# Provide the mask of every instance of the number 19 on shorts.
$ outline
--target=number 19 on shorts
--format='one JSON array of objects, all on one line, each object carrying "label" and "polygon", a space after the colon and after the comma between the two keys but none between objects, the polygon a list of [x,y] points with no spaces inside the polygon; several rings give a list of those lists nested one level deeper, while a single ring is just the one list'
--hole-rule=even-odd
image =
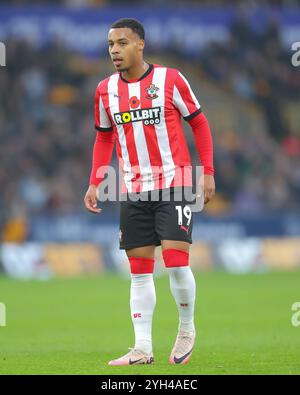
[{"label": "number 19 on shorts", "polygon": [[176,210],[177,210],[178,218],[178,225],[183,225],[183,215],[187,220],[187,221],[186,225],[189,226],[192,218],[192,212],[190,207],[186,205],[183,209],[182,206],[175,206]]}]

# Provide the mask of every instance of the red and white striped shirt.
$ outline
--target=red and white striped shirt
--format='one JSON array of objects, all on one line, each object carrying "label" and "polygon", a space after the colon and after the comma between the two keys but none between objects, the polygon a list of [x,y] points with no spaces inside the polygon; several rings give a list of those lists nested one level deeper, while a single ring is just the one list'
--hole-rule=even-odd
[{"label": "red and white striped shirt", "polygon": [[181,116],[189,122],[201,112],[201,108],[187,80],[178,70],[158,65],[150,65],[147,71],[139,80],[129,81],[124,80],[121,73],[116,73],[100,82],[96,90],[95,99],[95,128],[101,132],[113,133],[115,137],[117,154],[123,174],[123,182],[122,191],[139,192],[185,185],[192,186],[191,167],[191,161],[181,123]]}]

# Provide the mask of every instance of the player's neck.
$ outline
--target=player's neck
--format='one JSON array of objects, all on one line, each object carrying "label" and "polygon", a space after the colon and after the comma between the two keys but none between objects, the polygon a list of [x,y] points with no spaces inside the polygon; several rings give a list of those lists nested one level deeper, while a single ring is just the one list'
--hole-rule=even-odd
[{"label": "player's neck", "polygon": [[128,81],[133,80],[137,80],[141,78],[146,72],[149,69],[150,65],[143,60],[142,61],[139,65],[133,66],[129,69],[125,71],[122,72],[122,78],[123,78]]}]

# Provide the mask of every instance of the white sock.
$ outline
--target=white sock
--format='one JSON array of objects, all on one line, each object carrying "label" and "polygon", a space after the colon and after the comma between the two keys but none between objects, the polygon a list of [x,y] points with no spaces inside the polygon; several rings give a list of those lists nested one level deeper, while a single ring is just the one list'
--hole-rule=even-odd
[{"label": "white sock", "polygon": [[148,354],[152,351],[152,319],[156,301],[156,296],[154,283],[152,274],[131,274],[130,304],[131,314],[135,335],[135,348],[143,351]]},{"label": "white sock", "polygon": [[196,286],[194,276],[189,266],[183,266],[181,267],[174,267],[168,268],[170,279],[170,288],[173,296],[176,302],[178,308],[179,318],[179,329],[188,332],[195,332],[194,321],[194,308],[195,302]]}]

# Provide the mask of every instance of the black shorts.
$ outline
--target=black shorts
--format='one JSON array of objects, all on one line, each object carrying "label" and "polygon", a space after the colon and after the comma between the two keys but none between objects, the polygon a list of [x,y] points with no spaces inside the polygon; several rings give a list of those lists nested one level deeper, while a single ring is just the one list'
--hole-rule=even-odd
[{"label": "black shorts", "polygon": [[119,235],[120,249],[128,249],[151,245],[157,246],[161,244],[161,240],[170,240],[183,241],[192,243],[192,229],[193,223],[190,205],[193,204],[192,191],[192,187],[184,187],[184,189],[176,187],[158,191],[144,192],[135,195],[131,194],[123,195],[120,204],[120,231]]}]

